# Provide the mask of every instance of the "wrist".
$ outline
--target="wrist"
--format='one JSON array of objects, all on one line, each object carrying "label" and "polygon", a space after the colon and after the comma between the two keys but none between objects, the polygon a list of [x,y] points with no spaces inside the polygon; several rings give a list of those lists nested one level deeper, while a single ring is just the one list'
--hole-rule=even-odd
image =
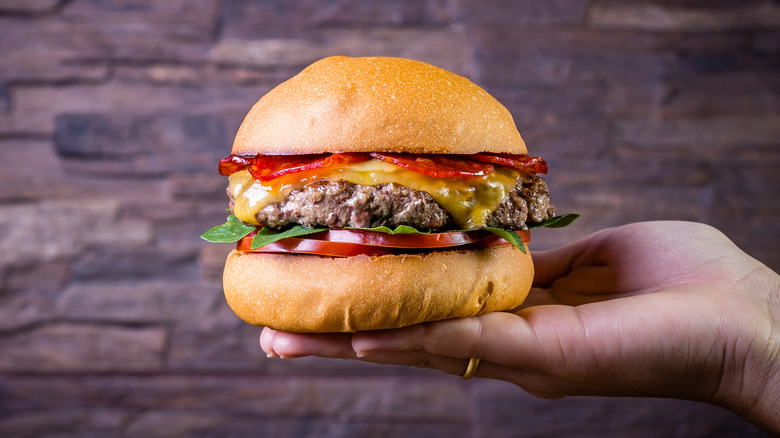
[{"label": "wrist", "polygon": [[734,411],[763,429],[775,434],[780,434],[780,276],[769,269],[765,269],[765,276],[753,277],[755,281],[745,290],[770,292],[765,294],[757,307],[762,310],[755,319],[742,321],[742,335],[732,343],[732,350],[728,360],[724,367],[721,387],[725,390],[720,393],[716,402]]}]

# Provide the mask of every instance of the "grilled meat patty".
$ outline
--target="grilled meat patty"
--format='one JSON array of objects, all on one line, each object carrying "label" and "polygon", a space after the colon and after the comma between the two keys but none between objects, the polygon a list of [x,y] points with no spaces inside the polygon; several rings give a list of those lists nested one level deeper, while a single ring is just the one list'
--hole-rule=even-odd
[{"label": "grilled meat patty", "polygon": [[[427,193],[393,183],[374,186],[359,185],[343,181],[320,181],[291,192],[284,201],[266,206],[258,212],[257,219],[260,224],[272,228],[281,228],[295,223],[310,227],[324,227],[337,228],[352,227],[363,228],[383,226],[394,228],[400,225],[407,225],[420,229],[443,230],[456,228],[450,214]],[[554,215],[554,207],[550,204],[547,186],[543,179],[537,176],[530,176],[518,182],[515,188],[489,217],[485,223],[490,227],[518,230],[526,228],[526,222],[539,222]]]}]

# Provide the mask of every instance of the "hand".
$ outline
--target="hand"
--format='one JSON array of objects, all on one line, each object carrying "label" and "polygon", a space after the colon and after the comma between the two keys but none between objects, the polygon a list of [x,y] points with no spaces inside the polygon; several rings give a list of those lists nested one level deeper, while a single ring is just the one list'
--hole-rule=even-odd
[{"label": "hand", "polygon": [[265,329],[261,336],[261,346],[269,356],[296,357],[307,355],[356,359],[372,362],[434,368],[457,376],[464,373],[468,357],[481,359],[476,376],[506,380],[537,396],[553,398],[571,395],[654,396],[700,400],[721,405],[776,433],[780,431],[780,276],[746,254],[715,229],[701,224],[681,222],[648,222],[605,230],[565,247],[533,254],[536,271],[534,286],[524,307],[515,313],[498,312],[471,318],[422,324],[401,329],[350,334],[294,334]]}]

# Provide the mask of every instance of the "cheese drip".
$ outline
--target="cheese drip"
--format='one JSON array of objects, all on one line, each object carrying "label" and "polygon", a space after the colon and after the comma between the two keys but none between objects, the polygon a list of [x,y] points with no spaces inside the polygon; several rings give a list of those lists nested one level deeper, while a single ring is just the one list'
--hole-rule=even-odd
[{"label": "cheese drip", "polygon": [[451,214],[456,225],[463,229],[477,229],[485,226],[487,219],[525,174],[516,170],[497,166],[493,172],[480,177],[466,177],[438,178],[411,171],[398,166],[375,159],[356,164],[336,165],[327,168],[301,172],[285,175],[266,182],[256,181],[246,169],[232,174],[229,178],[229,190],[234,199],[233,212],[240,220],[250,224],[259,225],[256,218],[257,213],[266,206],[283,201],[294,190],[303,188],[307,184],[321,180],[346,181],[355,184],[372,186],[389,183],[395,183],[420,191],[428,193],[444,208]]}]

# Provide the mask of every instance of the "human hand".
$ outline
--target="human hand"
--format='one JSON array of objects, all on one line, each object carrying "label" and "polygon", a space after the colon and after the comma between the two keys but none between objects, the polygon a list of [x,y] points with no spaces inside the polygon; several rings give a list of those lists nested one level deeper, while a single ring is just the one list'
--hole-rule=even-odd
[{"label": "human hand", "polygon": [[692,399],[723,405],[774,433],[780,432],[780,276],[741,251],[720,232],[702,224],[679,222],[648,222],[605,230],[562,248],[533,254],[536,271],[534,286],[523,308],[515,313],[498,312],[465,319],[428,323],[400,329],[350,334],[293,334],[264,329],[260,345],[269,356],[296,357],[308,355],[356,359],[372,362],[434,368],[457,376],[464,372],[468,358],[480,358],[477,377],[507,380],[540,397],[553,398],[571,395],[653,396]]}]

